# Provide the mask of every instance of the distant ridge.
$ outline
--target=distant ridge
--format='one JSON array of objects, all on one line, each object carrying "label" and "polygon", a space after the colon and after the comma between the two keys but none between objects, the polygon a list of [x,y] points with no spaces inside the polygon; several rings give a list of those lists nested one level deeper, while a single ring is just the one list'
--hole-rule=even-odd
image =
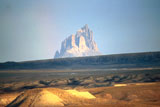
[{"label": "distant ridge", "polygon": [[109,55],[91,56],[82,57],[64,58],[53,59],[43,60],[30,61],[18,62],[12,62],[0,63],[0,70],[20,70],[31,69],[29,70],[36,69],[56,69],[54,70],[63,69],[95,69],[93,68],[100,69],[119,68],[134,68],[153,67],[160,67],[160,52],[143,52],[141,53],[133,53],[117,54]]}]

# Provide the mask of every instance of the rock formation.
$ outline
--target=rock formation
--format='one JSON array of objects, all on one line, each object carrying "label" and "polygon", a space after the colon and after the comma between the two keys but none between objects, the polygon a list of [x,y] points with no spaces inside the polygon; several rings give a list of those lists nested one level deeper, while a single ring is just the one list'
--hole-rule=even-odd
[{"label": "rock formation", "polygon": [[37,88],[33,89],[25,91],[21,94],[14,100],[9,104],[8,103],[7,107],[54,107],[69,106],[67,105],[73,106],[78,105],[76,106],[84,105],[84,103],[88,105],[89,104],[94,100],[96,99],[96,97],[90,93],[86,91],[82,91],[80,92],[76,90],[64,90],[56,88]]},{"label": "rock formation", "polygon": [[79,30],[77,31],[75,35],[73,34],[67,38],[61,43],[61,47],[60,52],[58,51],[56,51],[54,58],[72,57],[87,56],[91,56],[98,55],[101,53],[98,50],[97,44],[96,43],[93,39],[93,32],[89,29],[87,24]]}]

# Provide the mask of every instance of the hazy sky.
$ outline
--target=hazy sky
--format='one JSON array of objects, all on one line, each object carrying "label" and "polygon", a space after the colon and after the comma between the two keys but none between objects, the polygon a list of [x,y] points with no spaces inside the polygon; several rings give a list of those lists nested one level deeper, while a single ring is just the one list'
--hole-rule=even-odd
[{"label": "hazy sky", "polygon": [[17,61],[32,60],[53,58],[55,51],[60,48],[61,43],[64,39],[72,34],[75,34],[77,30],[84,26],[86,23],[93,32],[94,38],[98,46],[101,53],[106,54],[113,54],[122,53],[137,52],[160,51],[160,0],[0,0],[0,62],[11,61]]}]

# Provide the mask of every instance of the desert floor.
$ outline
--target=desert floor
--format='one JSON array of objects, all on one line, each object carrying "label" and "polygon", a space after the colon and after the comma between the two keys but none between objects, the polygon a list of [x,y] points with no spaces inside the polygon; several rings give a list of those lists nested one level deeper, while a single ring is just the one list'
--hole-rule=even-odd
[{"label": "desert floor", "polygon": [[23,107],[32,106],[36,107],[45,106],[70,106],[72,107],[79,106],[104,107],[102,106],[117,107],[152,107],[150,106],[156,107],[160,106],[160,69],[129,69],[117,70],[111,69],[113,70],[83,70],[79,71],[73,70],[59,71],[47,70],[33,71],[29,70],[19,71],[0,71],[0,107],[4,107],[6,106],[10,107],[17,106]]},{"label": "desert floor", "polygon": [[25,107],[28,106],[69,106],[74,107],[72,106],[101,107],[105,106],[114,107],[156,107],[160,106],[160,82],[154,82],[150,83],[144,83],[124,84],[115,84],[114,86],[108,87],[88,88],[78,88],[70,90],[66,90],[57,88],[37,88],[31,89],[21,92],[15,92],[0,94],[0,101],[1,107],[8,105],[8,107],[17,106]]}]

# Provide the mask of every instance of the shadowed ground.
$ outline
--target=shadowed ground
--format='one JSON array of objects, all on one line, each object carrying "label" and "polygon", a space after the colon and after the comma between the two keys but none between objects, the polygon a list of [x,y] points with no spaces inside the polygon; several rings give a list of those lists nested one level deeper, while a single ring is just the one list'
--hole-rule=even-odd
[{"label": "shadowed ground", "polygon": [[115,70],[91,70],[93,71],[87,70],[81,70],[77,71],[73,70],[67,71],[68,70],[60,71],[49,70],[41,71],[36,70],[14,71],[8,71],[0,72],[0,93],[16,92],[20,92],[26,90],[36,88],[40,88],[51,87],[65,89],[72,89],[77,87],[82,88],[90,88],[99,87],[114,86],[114,84],[133,83],[156,82],[160,81],[160,70],[158,69],[149,69],[144,68],[142,69],[135,69]]}]

